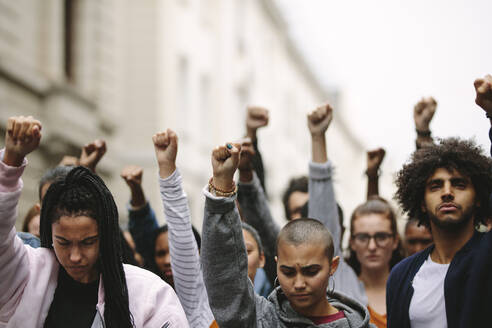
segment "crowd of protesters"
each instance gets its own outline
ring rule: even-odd
[[[247,328],[264,327],[490,327],[492,323],[489,313],[492,303],[492,158],[471,140],[452,138],[433,140],[429,126],[438,105],[433,98],[423,98],[414,106],[414,121],[417,134],[416,149],[396,175],[396,210],[391,202],[379,195],[379,171],[386,153],[383,148],[367,151],[367,200],[351,211],[348,249],[343,249],[344,213],[338,204],[333,184],[334,165],[328,156],[326,134],[333,117],[333,108],[326,103],[306,115],[312,153],[306,176],[292,178],[287,184],[283,200],[287,223],[282,228],[272,216],[265,186],[265,174],[256,131],[269,123],[269,111],[261,107],[248,107],[245,138],[216,147],[211,154],[212,176],[203,189],[205,204],[201,237],[193,225],[180,171],[176,164],[179,140],[172,128],[158,132],[152,137],[159,176],[159,186],[166,224],[160,227],[142,186],[143,168],[133,165],[124,166],[120,175],[129,188],[128,229],[120,229],[118,212],[112,194],[95,170],[106,151],[106,142],[98,140],[83,146],[79,158],[65,156],[60,165],[45,172],[38,185],[39,203],[33,204],[24,219],[21,232],[16,232],[17,207],[23,184],[21,177],[28,163],[26,156],[37,149],[42,141],[42,123],[31,116],[11,117],[7,122],[4,148],[0,152],[0,327],[147,327],[151,328],[196,327]],[[475,80],[476,102],[492,125],[492,75]],[[407,220],[401,237],[398,231],[396,215],[402,212]]]

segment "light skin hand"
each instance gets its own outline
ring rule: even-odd
[[[380,166],[385,156],[385,151],[382,147],[377,149],[373,150],[367,152],[367,175],[370,176],[377,176]]]
[[[333,110],[330,105],[327,104],[317,108],[313,111],[307,116],[308,126],[311,135],[312,143],[312,158],[313,162],[318,163],[324,163],[328,160],[327,156],[326,145],[325,133],[329,126],[332,120],[333,116]]]
[[[213,177],[212,182],[215,187],[221,190],[226,191],[232,191],[234,184],[233,180],[234,174],[239,164],[239,157],[242,145],[238,144],[229,143],[223,146],[219,146],[214,149],[211,156],[213,171]]]
[[[41,123],[33,118],[32,116],[19,116],[15,117],[8,118],[5,140],[5,149],[3,161],[6,165],[17,167],[21,166],[26,155],[30,153],[38,147],[41,139]]]
[[[269,112],[266,108],[262,107],[255,106],[251,106],[247,108],[246,127],[247,131],[247,135],[252,141],[256,141],[256,133],[258,128],[264,127],[268,125],[269,119]]]
[[[418,131],[429,131],[429,126],[432,119],[435,113],[437,107],[437,103],[435,99],[431,97],[423,97],[414,107],[414,120],[415,126]]]
[[[175,132],[170,129],[165,130],[167,131],[160,132],[155,134],[152,138],[154,144],[154,148],[159,169],[159,173],[160,177],[164,179],[170,176],[176,169],[176,161],[178,146],[178,138]]]
[[[487,113],[492,117],[492,75],[486,75],[485,77],[474,80],[474,85],[476,92],[476,96],[475,103],[479,106]],[[491,121],[492,124],[492,118]]]
[[[142,184],[143,168],[139,166],[133,165],[129,165],[124,167],[120,175],[130,188],[131,194],[131,198],[130,202],[133,207],[139,207],[144,206],[146,202],[143,190],[141,184]]]
[[[255,151],[250,139],[246,137],[241,143],[240,159],[238,168],[239,170],[239,177],[241,182],[248,182],[252,180],[253,176],[253,166],[251,161],[255,154]]]
[[[98,139],[93,142],[85,145],[82,149],[82,152],[80,156],[79,161],[80,165],[84,166],[90,169],[94,174],[97,165],[106,152],[106,144],[104,140]]]

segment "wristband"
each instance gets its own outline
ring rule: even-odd
[[[365,172],[365,175],[369,177],[377,177],[381,176],[381,172],[382,172],[380,168],[379,167],[376,173],[376,175],[373,175],[369,174],[368,170],[366,168]]]
[[[430,137],[431,135],[431,131],[429,130],[423,131],[416,129],[417,135],[420,137]]]

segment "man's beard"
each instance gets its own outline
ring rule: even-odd
[[[449,220],[445,218],[444,219],[440,219],[435,215],[428,210],[428,216],[431,222],[438,228],[445,231],[452,232],[456,232],[462,230],[469,222],[474,216],[475,212],[475,207],[471,206],[464,212],[463,212],[462,216],[455,220]]]

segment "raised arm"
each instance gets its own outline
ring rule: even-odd
[[[427,147],[435,144],[431,135],[430,124],[435,113],[437,107],[437,103],[435,99],[431,97],[423,97],[414,107],[414,119],[415,127],[417,135],[416,144],[416,148],[419,149],[423,147]]]
[[[20,239],[16,237],[15,224],[17,216],[17,206],[23,184],[20,178],[27,162],[25,159],[26,155],[33,151],[38,147],[41,137],[41,123],[30,116],[28,117],[19,116],[9,118],[6,131],[5,142],[5,149],[0,152],[0,324],[8,322],[15,310],[29,278],[29,261],[27,251]]]
[[[168,224],[170,252],[175,290],[182,304],[191,327],[198,327],[209,328],[214,319],[209,305],[201,268],[198,247],[192,229],[190,214],[187,197],[182,187],[182,179],[180,173],[175,164],[178,147],[178,139],[174,131],[168,129],[167,131],[158,133],[153,136],[154,147],[159,170],[159,176],[160,190],[165,216]]]
[[[312,141],[312,160],[309,166],[309,191],[308,216],[322,222],[332,234],[335,250],[334,256],[340,256],[341,260],[337,270],[334,275],[335,286],[335,290],[351,296],[359,301],[363,304],[368,304],[363,285],[358,279],[354,272],[343,259],[340,248],[341,230],[332,179],[332,166],[327,157],[325,134],[332,120],[333,110],[329,105],[324,105],[311,112],[308,116],[308,125]]]
[[[367,165],[366,174],[368,179],[367,194],[367,200],[372,196],[379,196],[379,181],[380,167],[385,155],[385,151],[382,147],[377,149],[373,150],[367,152]]]
[[[492,143],[492,75],[486,75],[485,77],[476,79],[474,85],[476,92],[476,97],[475,101],[477,105],[481,107],[485,112],[486,116],[489,120],[491,124],[491,128],[489,132],[489,137]],[[491,146],[491,156],[492,154],[492,144]]]
[[[255,297],[252,284],[248,277],[248,270],[247,255],[243,237],[239,215],[235,205],[236,189],[233,179],[233,175],[237,168],[239,160],[240,145],[228,145],[215,148],[212,154],[213,177],[209,185],[204,191],[206,197],[203,226],[202,253],[201,257],[205,283],[209,298],[209,303],[219,327],[252,328],[256,327]]]
[[[275,253],[276,241],[280,228],[273,219],[268,204],[265,194],[258,178],[255,174],[251,160],[254,156],[254,152],[250,139],[242,141],[239,167],[239,173],[238,200],[243,214],[244,220],[256,229],[259,233],[264,249],[266,263],[264,269],[270,282],[273,287],[276,276],[276,270]]]
[[[269,112],[266,108],[257,106],[249,106],[247,109],[246,125],[247,137],[249,137],[254,148],[255,152],[251,160],[252,165],[253,169],[256,173],[260,181],[260,182],[266,196],[265,178],[264,173],[264,169],[262,157],[258,147],[257,130],[267,126],[269,122]]]
[[[158,229],[158,224],[154,212],[146,200],[142,186],[143,170],[141,167],[134,165],[130,165],[123,168],[121,176],[128,186],[130,190],[131,196],[129,204],[127,206],[129,218],[129,230],[135,242],[137,252],[141,254],[147,267],[152,261],[151,257],[152,257],[154,245],[152,243],[155,230]]]
[[[324,105],[316,109],[307,116],[308,126],[311,136],[312,156],[312,160],[309,166],[309,193],[308,216],[321,221],[329,230],[333,236],[335,247],[335,256],[340,254],[339,242],[341,237],[341,228],[339,223],[338,214],[333,185],[332,178],[332,164],[328,161],[325,134],[332,120],[333,115],[333,111],[330,105]]]

